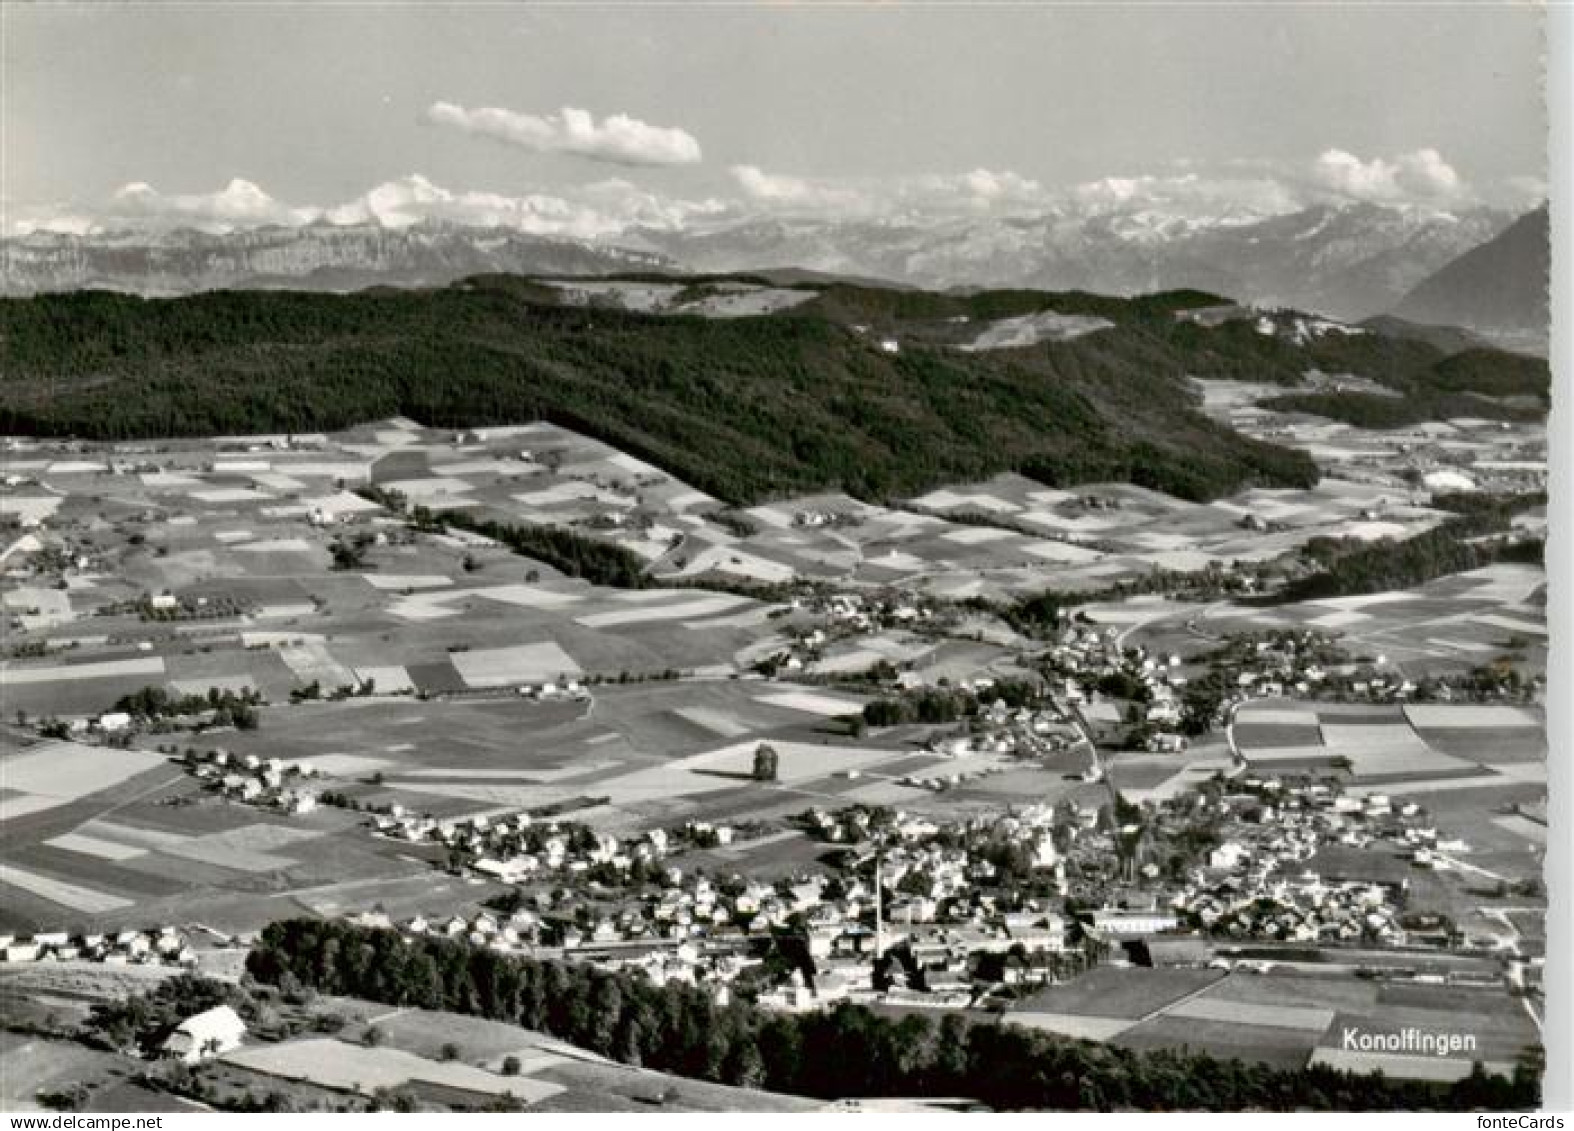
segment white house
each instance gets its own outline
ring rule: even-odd
[[[192,1063],[225,1053],[239,1047],[246,1032],[245,1023],[230,1005],[221,1005],[188,1018],[180,1024],[165,1042],[162,1048],[163,1055]]]

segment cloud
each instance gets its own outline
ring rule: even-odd
[[[22,210],[20,215],[10,208],[3,210],[11,216],[4,235],[20,237],[41,234],[82,237],[99,233],[102,229],[98,221],[92,217],[73,211],[63,206],[36,206]]]
[[[848,187],[791,175],[769,173],[753,165],[735,165],[728,171],[748,201],[758,204],[805,207],[817,210],[842,210],[857,209],[865,203],[858,192]]]
[[[993,171],[982,167],[962,176],[961,183],[976,202],[987,205],[1009,202],[1030,202],[1042,199],[1044,190],[1038,182],[1010,171]]]
[[[1182,225],[1243,223],[1331,201],[1353,200],[1441,209],[1487,205],[1522,210],[1545,200],[1546,182],[1534,177],[1507,178],[1474,188],[1433,148],[1368,160],[1339,148],[1293,163],[1247,158],[1214,164],[1171,164],[1164,172],[1111,176],[1055,188],[1008,169],[977,168],[963,172],[848,178],[800,176],[741,163],[728,169],[732,191],[696,199],[656,192],[621,176],[547,190],[509,193],[449,188],[415,173],[376,185],[351,200],[299,205],[279,200],[249,180],[236,178],[214,192],[165,193],[144,182],[129,183],[106,199],[23,206],[6,202],[7,236],[46,233],[86,235],[109,230],[195,228],[216,233],[274,225],[370,223],[393,229],[434,222],[578,239],[638,238],[638,230],[666,231],[763,215],[923,226],[973,223],[983,217],[1039,217],[1066,224],[1095,219],[1135,233],[1162,234]]]
[[[1549,200],[1549,189],[1548,182],[1539,176],[1510,176],[1493,186],[1492,197],[1503,206],[1526,210],[1537,207]]]
[[[844,217],[874,217],[904,215],[909,218],[956,215],[994,209],[1020,209],[1044,204],[1048,195],[1039,183],[1013,172],[979,168],[964,174],[923,174],[874,179],[808,178],[789,174],[768,172],[754,165],[735,165],[728,171],[749,204],[786,211]]]
[[[1330,148],[1317,157],[1312,169],[1312,179],[1316,185],[1334,194],[1356,200],[1379,203],[1440,203],[1464,198],[1467,194],[1462,179],[1436,149],[1424,148],[1389,159],[1378,157],[1366,160],[1342,149]]]
[[[429,107],[426,114],[428,122],[535,152],[571,154],[591,160],[630,166],[672,166],[698,164],[703,158],[698,140],[681,128],[654,126],[620,113],[597,121],[591,112],[567,106],[555,114],[541,116],[493,107],[469,108],[440,100]]]
[[[1071,198],[1081,207],[1094,213],[1146,209],[1165,211],[1186,219],[1245,219],[1282,214],[1303,206],[1299,195],[1282,181],[1271,176],[1210,175],[1189,173],[1174,175],[1111,176],[1078,184],[1071,192]]]
[[[1425,148],[1400,157],[1397,162],[1399,170],[1397,178],[1401,188],[1422,196],[1451,197],[1459,195],[1463,189],[1463,182],[1454,168],[1446,162],[1436,149]]]
[[[482,191],[452,191],[414,174],[376,186],[356,199],[326,211],[325,218],[335,224],[374,223],[393,230],[435,220],[470,227],[504,228],[536,235],[583,239],[595,239],[617,235],[635,226],[673,228],[695,215],[718,211],[725,206],[715,201],[693,202],[656,197],[624,181],[608,181],[588,186],[573,197],[536,193],[514,196]]]
[[[238,227],[256,227],[270,224],[295,225],[309,222],[317,217],[319,210],[292,208],[276,200],[252,182],[235,177],[221,190],[205,194],[164,194],[145,182],[129,183],[115,192],[108,205],[109,217],[120,219],[141,219],[159,223],[180,223],[209,230],[225,231]]]
[[[580,198],[629,224],[662,229],[675,229],[699,218],[720,216],[727,213],[731,206],[725,201],[713,197],[695,200],[666,196],[648,191],[626,180],[613,178],[584,186],[579,192]]]
[[[280,201],[252,182],[236,178],[218,192],[166,194],[143,182],[129,183],[96,205],[66,204],[4,209],[9,221],[4,235],[19,236],[47,233],[82,236],[116,230],[166,231],[185,227],[218,234],[273,225],[296,227],[318,222],[336,225],[369,224],[396,230],[429,221],[479,228],[503,228],[533,235],[592,240],[619,235],[636,227],[669,231],[695,219],[727,213],[729,203],[715,199],[692,200],[658,195],[622,179],[609,179],[555,193],[533,192],[511,195],[496,192],[451,190],[417,173],[376,185],[355,198],[337,204],[296,206]]]

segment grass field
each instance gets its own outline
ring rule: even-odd
[[[765,837],[680,857],[681,866],[771,879],[825,868],[826,845],[781,826],[805,808],[867,803],[950,820],[1066,798],[1102,806],[1109,787],[1079,780],[1086,758],[948,760],[922,749],[936,729],[917,725],[853,739],[835,717],[860,711],[869,685],[837,678],[887,659],[928,683],[1014,670],[1023,641],[983,612],[946,637],[921,624],[835,638],[803,682],[757,677],[752,665],[830,618],[809,608],[701,588],[708,581],[819,579],[964,598],[1092,588],[1217,561],[1272,560],[1315,536],[1402,536],[1439,519],[1388,484],[1330,475],[1309,491],[1248,491],[1202,506],[1122,484],[1055,490],[1013,474],[877,506],[832,493],[780,500],[721,517],[718,501],[645,462],[553,425],[455,433],[394,421],[268,446],[251,439],[171,442],[147,457],[159,470],[110,474],[114,449],[34,453],[50,497],[49,532],[93,547],[89,567],[70,571],[67,585],[6,583],[6,609],[19,642],[43,648],[0,667],[9,714],[93,716],[147,684],[186,694],[254,688],[266,699],[257,731],[175,735],[176,745],[313,762],[323,773],[313,787],[444,819],[551,805],[616,834],[692,820],[773,826]],[[5,837],[0,927],[92,929],[177,921],[244,933],[274,918],[380,909],[395,918],[468,912],[503,888],[444,872],[442,847],[368,835],[364,814],[329,806],[296,818],[218,799],[149,747],[169,737],[144,735],[130,752],[72,742],[6,747],[0,758],[0,829]],[[1275,773],[1351,760],[1350,790],[1418,798],[1476,872],[1420,872],[1387,847],[1307,862],[1408,878],[1410,908],[1447,912],[1472,936],[1507,932],[1494,882],[1540,875],[1545,825],[1507,806],[1545,801],[1545,740],[1540,709],[1442,704],[1391,706],[1271,700],[1242,708],[1233,736],[1253,766]],[[1106,967],[1032,996],[1010,1019],[1095,1039],[1300,1064],[1339,1016],[1441,1024],[1448,1014],[1481,1019],[1493,1056],[1510,1056],[1527,1019],[1504,1011],[1505,996],[1438,995],[1353,979]],[[1511,635],[1530,668],[1542,657],[1537,570],[1506,567],[1446,579],[1411,591],[1271,608],[1145,596],[1093,606],[1091,618],[1141,641],[1152,630],[1188,656],[1216,632],[1322,624],[1409,677],[1462,670],[1498,655]],[[232,1069],[353,1090],[414,1079],[432,1097],[495,1095],[502,1056],[519,1055],[543,1110],[652,1109],[673,1082],[546,1045],[540,1035],[439,1015],[383,1010],[384,1049],[317,1039],[250,1051],[264,1060]],[[618,589],[589,584],[474,535],[422,532],[343,489],[337,480],[403,489],[414,499],[508,522],[552,525],[634,551],[651,587]],[[1221,734],[1180,755],[1114,754],[1109,772],[1129,801],[1161,801],[1231,765]],[[797,1102],[681,1083],[676,1107],[771,1110]],[[530,699],[513,688],[569,677],[587,684],[584,701]],[[776,782],[752,780],[754,750],[767,741],[780,757]],[[1367,437],[1308,432],[1333,450],[1360,452]],[[989,775],[932,789],[912,782],[982,769]],[[142,600],[168,592],[182,603],[149,616]],[[1534,946],[1537,908],[1529,906],[1520,935]],[[368,680],[360,695],[334,700],[335,690]],[[1273,532],[1245,529],[1249,515],[1277,524]],[[323,698],[289,701],[315,683]]]
[[[34,929],[102,930],[153,923],[201,921],[221,930],[250,931],[273,919],[300,912],[303,893],[323,891],[315,897],[324,908],[334,905],[331,891],[342,887],[375,903],[384,887],[391,900],[415,905],[411,913],[431,913],[472,904],[486,892],[460,884],[456,889],[431,874],[427,864],[366,836],[356,815],[326,808],[295,818],[234,804],[202,792],[195,780],[159,756],[150,770],[104,789],[4,820],[6,859],[0,871],[0,928],[26,933]],[[151,758],[140,752],[95,750],[98,759]],[[408,891],[397,887],[401,880],[416,881]]]
[[[531,1110],[572,1112],[641,1111],[730,1111],[737,1112],[810,1110],[816,1102],[762,1091],[747,1091],[664,1075],[618,1064],[538,1032],[479,1018],[426,1010],[396,1009],[351,999],[323,997],[314,1002],[313,1010],[338,1014],[360,1029],[373,1022],[384,1034],[386,1047],[440,1066],[445,1044],[458,1050],[457,1063],[494,1074],[501,1072],[503,1058],[512,1055],[520,1060],[520,1076],[499,1078],[523,1083],[545,1094],[530,1104]],[[525,1088],[514,1088],[516,1095],[525,1095]]]
[[[0,822],[11,812],[33,811],[66,803],[115,786],[165,764],[165,759],[155,754],[135,750],[115,751],[68,741],[55,741],[36,745],[0,756],[0,782],[11,795],[0,804]]]
[[[1027,1013],[1044,1013],[1137,1019],[1159,1010],[1219,980],[1223,976],[1219,971],[1179,968],[1097,967],[1087,973],[1066,983],[1041,989],[1019,1003],[1015,1008]]]
[[[1288,707],[1276,699],[1247,704],[1238,712],[1234,738],[1249,762],[1277,771],[1326,768],[1339,758],[1349,761],[1355,789],[1417,798],[1489,786],[1514,787],[1520,782],[1543,782],[1546,746],[1540,708],[1497,705],[1453,704],[1390,705],[1311,702]]]
[[[38,1103],[38,1095],[61,1092],[82,1081],[116,1074],[130,1074],[134,1062],[107,1052],[87,1048],[76,1043],[0,1030],[0,1107],[9,1112],[29,1112],[49,1110]]]
[[[1539,1036],[1517,1000],[1500,990],[1420,983],[1387,983],[1356,978],[1345,972],[1311,973],[1278,969],[1265,975],[1237,971],[1210,983],[1200,992],[1165,1007],[1155,1016],[1102,1037],[1091,1030],[1115,1028],[1115,1022],[1095,1017],[1087,1035],[1135,1049],[1175,1049],[1290,1067],[1313,1061],[1365,1071],[1380,1067],[1391,1075],[1448,1080],[1469,1072],[1470,1058],[1394,1057],[1349,1053],[1340,1048],[1344,1030],[1351,1027],[1370,1033],[1398,1032],[1408,1027],[1422,1032],[1459,1032],[1476,1042],[1476,1058],[1509,1073],[1520,1050]],[[1118,1011],[1101,1007],[1095,994],[1070,999],[1083,1008],[1118,1016]]]
[[[1281,1068],[1304,1067],[1315,1047],[1317,1036],[1299,1028],[1281,1028],[1226,1019],[1204,1019],[1165,1014],[1122,1031],[1111,1043],[1135,1050],[1162,1049],[1208,1055],[1218,1059],[1261,1063]]]
[[[304,1080],[324,1087],[370,1095],[381,1088],[396,1088],[413,1083],[430,1083],[459,1091],[494,1096],[512,1095],[527,1103],[537,1102],[561,1091],[560,1086],[523,1076],[509,1077],[455,1061],[438,1061],[390,1047],[372,1048],[329,1038],[313,1038],[270,1045],[247,1046],[224,1055],[225,1062],[291,1080]]]

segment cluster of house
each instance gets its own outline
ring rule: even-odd
[[[1404,942],[1404,933],[1398,923],[1393,889],[1386,885],[1360,881],[1328,882],[1309,870],[1294,878],[1279,878],[1255,884],[1226,876],[1176,905],[1184,907],[1186,918],[1212,934],[1238,938],[1299,942],[1366,942],[1394,944]]]
[[[599,833],[577,823],[538,819],[525,812],[496,816],[479,815],[459,820],[440,820],[428,814],[412,814],[396,803],[371,818],[375,834],[412,842],[438,843],[461,855],[471,870],[504,883],[517,883],[553,873],[580,874],[599,868],[612,874],[627,873],[639,865],[655,866],[668,851],[668,833],[659,827],[623,840],[608,833]]]
[[[928,745],[931,752],[954,758],[966,758],[981,754],[1023,758],[1046,757],[1078,745],[1083,741],[1082,733],[1052,701],[1011,708],[1003,699],[996,698],[971,719],[966,732],[934,738]],[[960,684],[962,690],[974,693],[983,705],[995,683],[986,677]]]
[[[191,765],[192,773],[228,799],[258,806],[278,809],[291,814],[307,814],[317,807],[319,795],[304,786],[304,782],[316,776],[316,769],[306,760],[285,760],[274,757],[264,759],[252,754],[235,756],[224,750],[214,750]]]
[[[768,981],[758,995],[760,1004],[777,1009],[815,1008],[839,1000],[873,1000],[895,994],[929,1006],[964,1006],[972,997],[981,955],[996,955],[995,980],[1046,979],[1060,967],[1054,957],[1067,951],[1067,924],[1061,916],[1038,906],[1003,912],[989,895],[980,895],[968,913],[942,923],[934,920],[934,897],[889,898],[878,915],[873,881],[853,876],[831,880],[819,875],[768,883],[735,877],[722,881],[671,869],[657,888],[612,907],[595,907],[570,892],[537,892],[510,914],[489,912],[436,919],[419,916],[396,925],[406,935],[448,937],[502,952],[566,957],[616,969],[640,970],[657,983],[679,982],[707,988],[724,1001],[742,976]],[[774,927],[803,940],[796,967],[781,977],[767,978],[763,971]],[[901,956],[907,977],[879,979],[875,972],[882,955]],[[385,914],[367,913],[356,920],[366,925],[396,926]]]
[[[845,516],[835,512],[803,509],[795,512],[793,516],[793,525],[808,528],[813,528],[831,525],[845,520]]]
[[[805,817],[812,830],[828,841],[856,846],[844,883],[848,892],[873,890],[873,880],[887,893],[873,931],[867,921],[867,906],[833,908],[844,915],[839,934],[819,941],[810,918],[810,953],[826,953],[833,971],[844,953],[867,956],[878,948],[906,953],[908,966],[906,982],[887,987],[885,999],[932,1006],[968,1004],[980,982],[1028,983],[1060,977],[1085,956],[1073,949],[1070,923],[1043,900],[1006,893],[1007,872],[1029,871],[1063,892],[1066,886],[1066,847],[1097,822],[1097,813],[1068,803],[1055,808],[1039,805],[1014,812],[985,814],[941,825],[921,816],[876,812],[857,806],[835,812],[813,810]],[[1140,921],[1124,910],[1109,908],[1093,912],[1087,925],[1093,937],[1174,930],[1177,917],[1164,911]],[[826,998],[818,979],[814,985],[777,987],[785,1003],[803,1005]],[[865,911],[848,921],[846,914]]]
[[[1413,861],[1424,866],[1454,845],[1442,842],[1415,803],[1396,805],[1383,795],[1347,797],[1326,783],[1289,784],[1250,776],[1212,803],[1222,839],[1186,880],[1173,888],[1157,883],[1146,909],[1104,907],[1089,914],[1089,926],[1106,938],[1154,935],[1189,926],[1215,935],[1265,940],[1402,942],[1406,936],[1398,921],[1405,883],[1376,869],[1369,875],[1315,874],[1306,865],[1329,845],[1358,850],[1379,837],[1409,848]],[[1068,892],[1068,865],[1101,878],[1091,888],[1107,898],[1117,873],[1114,846],[1122,836],[1138,837],[1138,826],[1102,828],[1095,810],[1066,803],[978,817],[942,828],[923,818],[881,815],[863,808],[807,814],[810,827],[826,841],[858,846],[871,856],[878,849],[883,885],[895,894],[886,907],[889,923],[913,926],[988,922],[998,910],[989,894],[1005,859]],[[1131,870],[1152,882],[1161,872],[1151,862]],[[1160,814],[1149,817],[1157,840],[1170,825]]]
[[[681,847],[726,845],[736,833],[728,826],[696,821],[669,831],[655,829],[627,842],[573,823],[533,820],[526,815],[445,823],[390,811],[373,818],[380,833],[417,841],[436,840],[465,855],[470,870],[500,881],[520,884],[578,876],[578,882],[521,890],[508,911],[433,919],[418,917],[398,925],[406,934],[449,936],[504,952],[554,953],[611,967],[640,969],[657,982],[688,982],[723,994],[745,973],[762,978],[762,943],[781,931],[801,940],[804,970],[765,985],[761,1001],[784,1009],[816,1006],[844,998],[907,995],[920,1005],[961,1005],[970,1001],[981,955],[997,956],[995,979],[1046,979],[1058,968],[1049,957],[1067,951],[1067,923],[1047,907],[1004,900],[991,890],[999,874],[985,846],[1009,842],[1026,853],[1032,867],[1054,871],[1062,865],[1053,832],[1058,815],[1043,806],[942,827],[922,816],[855,806],[838,812],[811,810],[804,819],[817,836],[855,848],[841,875],[805,875],[772,883],[736,876],[723,879],[671,866],[661,857]],[[902,952],[910,976],[881,984],[871,974],[880,954]],[[628,887],[602,881],[637,869],[644,881]],[[372,915],[362,921],[393,927],[384,915]]]
[[[894,629],[911,629],[931,621],[936,610],[910,594],[834,592],[792,598],[786,607],[823,618],[824,626],[797,630],[790,633],[787,645],[770,659],[784,671],[800,671],[823,658],[826,647],[834,642]]]
[[[1216,667],[1223,667],[1234,674],[1235,683],[1245,695],[1276,696],[1292,691],[1301,695],[1312,694],[1331,677],[1329,666],[1343,660],[1343,652],[1328,634],[1309,629],[1273,631],[1265,634],[1244,634],[1231,640],[1213,660]]]
[[[1374,866],[1363,876],[1320,873],[1346,870],[1307,867],[1328,846],[1360,851],[1381,837],[1413,844],[1418,862],[1437,844],[1437,834],[1413,801],[1396,807],[1387,796],[1375,794],[1360,799],[1342,794],[1326,783],[1295,785],[1249,777],[1240,782],[1243,791],[1224,795],[1217,803],[1227,815],[1226,836],[1171,902],[1187,921],[1208,932],[1232,937],[1310,942],[1402,942],[1405,936],[1397,920],[1406,881]]]
[[[1078,708],[1098,701],[1097,685],[1111,678],[1123,678],[1141,699],[1146,749],[1158,752],[1180,752],[1187,748],[1187,739],[1179,730],[1184,716],[1179,698],[1188,681],[1180,671],[1182,658],[1174,653],[1166,656],[1152,654],[1145,646],[1123,647],[1114,628],[1066,627],[1045,658],[1048,667],[1060,677],[1059,691],[1066,703]]]
[[[848,848],[837,875],[805,875],[773,882],[684,871],[667,859],[682,848],[723,846],[736,834],[732,827],[698,822],[622,840],[575,823],[519,815],[445,822],[392,809],[373,818],[381,835],[448,845],[474,873],[523,886],[502,911],[399,923],[407,934],[449,936],[504,952],[554,954],[706,988],[724,999],[745,978],[762,1006],[784,1009],[818,1008],[838,1000],[897,1001],[915,1006],[956,1007],[975,1001],[982,987],[1054,981],[1098,960],[1098,947],[1189,928],[1213,936],[1261,940],[1405,942],[1397,911],[1404,884],[1309,870],[1308,861],[1330,845],[1357,849],[1378,836],[1412,844],[1417,861],[1437,843],[1418,807],[1342,795],[1332,785],[1247,777],[1149,813],[1142,819],[1154,844],[1184,821],[1205,818],[1221,837],[1183,880],[1159,881],[1157,866],[1130,869],[1146,878],[1143,899],[1078,913],[1075,924],[1054,909],[1072,888],[1070,868],[1103,900],[1118,888],[1117,844],[1138,837],[1143,825],[1117,826],[1102,813],[1068,801],[940,823],[921,815],[863,806],[805,812],[801,825],[816,838]],[[787,965],[767,959],[773,937],[800,940],[801,954]],[[1036,881],[1029,889],[1012,881],[1028,874]]]
[[[643,968],[651,978],[725,987],[761,963],[758,948],[749,944],[775,930],[787,930],[803,941],[799,964],[758,990],[759,1005],[783,1009],[817,1008],[840,1000],[904,1000],[911,1004],[950,1008],[970,1003],[978,979],[1045,980],[1060,970],[1060,957],[1068,950],[1067,922],[1057,913],[1034,905],[1005,910],[988,891],[966,889],[954,858],[941,865],[942,881],[924,888],[880,878],[886,895],[878,910],[874,878],[851,873],[837,878],[802,877],[772,885],[736,880],[719,886],[701,877],[657,895],[641,906],[565,938],[565,945],[606,964]],[[920,869],[941,857],[916,851],[901,861],[892,858],[892,874],[927,878]],[[639,947],[642,938],[680,940],[673,950],[650,950]],[[880,967],[889,962],[894,968],[882,977]],[[619,952],[618,940],[633,948]]]
[[[863,631],[914,626],[929,619],[935,614],[933,609],[911,594],[899,593],[853,593],[837,592],[808,598],[805,603],[811,611],[823,615],[833,628]]]
[[[1305,697],[1389,703],[1402,702],[1415,698],[1449,700],[1455,695],[1444,682],[1428,681],[1425,688],[1387,667],[1387,656],[1377,654],[1370,663],[1352,663],[1333,638],[1325,633],[1306,629],[1277,631],[1260,635],[1251,634],[1235,639],[1213,663],[1232,672],[1241,698],[1293,694]]]
[[[0,934],[0,959],[14,963],[28,963],[45,961],[102,963],[108,965],[195,965],[197,958],[186,937],[174,926],[145,930],[126,929],[117,932],[74,934],[63,931],[38,933],[23,939],[9,934]]]
[[[1376,703],[1404,702],[1414,697],[1418,689],[1417,684],[1405,677],[1385,674],[1379,670],[1365,666],[1345,672],[1334,673],[1322,687],[1322,691],[1343,700],[1369,701]],[[1375,659],[1378,666],[1386,662],[1386,657],[1380,656]],[[1444,688],[1442,698],[1452,697]]]

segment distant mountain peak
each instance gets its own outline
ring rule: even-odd
[[[940,218],[898,214],[843,219],[801,214],[708,215],[675,227],[646,224],[594,239],[536,236],[509,227],[476,227],[432,216],[393,225],[377,214],[215,233],[195,229],[24,237],[7,242],[6,292],[19,293],[101,287],[151,294],[174,294],[217,287],[272,286],[341,290],[358,285],[438,285],[466,275],[494,272],[599,274],[637,269],[730,272],[790,267],[930,288],[995,287],[1074,289],[1117,295],[1193,287],[1251,302],[1290,306],[1348,320],[1390,311],[1417,283],[1458,255],[1500,233],[1514,217],[1486,209],[1451,212],[1359,202],[1322,203],[1279,214],[1239,205],[1101,200],[1063,203],[1031,212],[967,213]]]
[[[1395,316],[1416,323],[1465,327],[1502,344],[1543,350],[1549,333],[1550,312],[1548,290],[1550,263],[1550,234],[1548,209],[1545,204],[1523,215],[1492,238],[1460,254],[1420,282],[1392,309]]]

